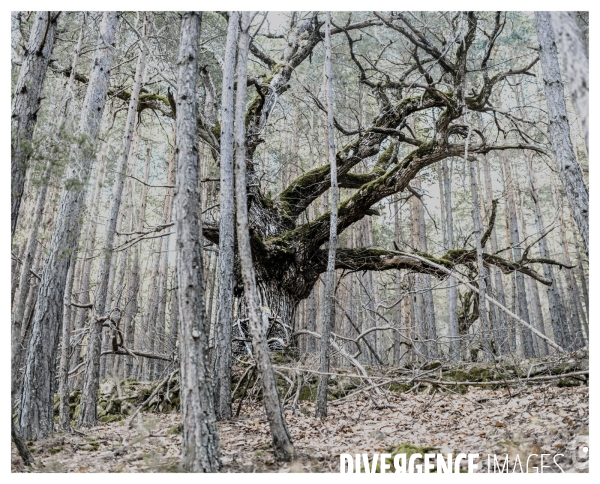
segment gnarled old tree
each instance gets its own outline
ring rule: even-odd
[[[458,13],[452,20],[456,28],[452,38],[445,38],[443,32],[427,33],[428,28],[416,18],[402,13],[375,13],[355,22],[349,17],[344,25],[333,24],[331,34],[346,41],[336,46],[350,58],[362,84],[371,91],[379,106],[379,113],[369,124],[349,127],[334,119],[337,131],[347,142],[336,154],[339,188],[356,189],[338,208],[337,233],[342,232],[365,217],[377,214],[373,206],[387,197],[411,190],[410,182],[425,168],[448,158],[464,156],[465,138],[470,134],[468,153],[472,156],[502,150],[527,150],[546,155],[545,146],[518,132],[501,142],[491,138],[485,130],[469,129],[460,121],[464,106],[468,111],[478,113],[488,121],[501,118],[518,125],[519,119],[492,103],[492,94],[507,80],[529,75],[538,58],[534,51],[506,71],[493,66],[495,47],[507,20],[500,12],[482,22],[476,13]],[[270,309],[272,315],[291,325],[298,302],[308,297],[320,274],[327,269],[327,250],[321,247],[329,240],[331,218],[329,212],[306,222],[307,208],[331,188],[330,164],[325,162],[292,180],[280,193],[271,197],[261,191],[258,166],[253,157],[264,140],[264,130],[276,103],[290,88],[294,71],[307,62],[324,37],[324,16],[317,13],[293,13],[280,58],[273,58],[253,40],[250,51],[265,73],[258,77],[248,77],[247,83],[256,91],[246,113],[247,179],[252,253],[262,304]],[[381,271],[402,269],[440,276],[447,273],[398,251],[363,248],[350,249],[338,248],[335,261],[336,269]],[[361,39],[355,31],[381,27],[398,34],[411,53],[401,68],[385,62],[378,65],[365,61],[357,46]],[[550,281],[531,267],[537,263],[556,264],[553,260],[527,258],[511,261],[494,254],[483,253],[483,263],[488,266],[496,266],[506,273],[517,271],[548,285]],[[437,259],[423,255],[446,268],[477,264],[476,248],[452,249]],[[202,121],[199,136],[215,150],[219,149],[219,128]],[[205,223],[202,234],[210,241],[219,243],[219,228]],[[416,117],[429,120],[430,128],[413,133],[409,121]],[[374,157],[376,161],[369,172],[360,174],[353,171],[361,162]],[[238,296],[244,291],[237,262],[235,291]],[[323,104],[313,95],[317,107],[325,111]]]

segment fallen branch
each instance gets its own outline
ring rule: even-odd
[[[486,294],[485,293],[485,298],[491,303],[499,308],[518,322],[528,328],[540,338],[548,343],[552,347],[559,351],[565,353],[564,349],[538,330],[528,323],[497,301]],[[439,270],[451,275],[477,294],[480,291],[476,288],[465,279],[463,277],[441,265],[435,263],[427,259],[417,255],[402,252],[390,251],[401,255],[414,258]]]

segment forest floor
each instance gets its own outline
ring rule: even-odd
[[[268,424],[261,406],[257,403],[245,403],[239,417],[219,424],[223,472],[340,472],[340,454],[399,452],[426,452],[429,448],[435,453],[479,453],[480,472],[487,472],[487,455],[496,454],[501,466],[507,453],[511,473],[518,453],[524,473],[528,455],[538,454],[529,460],[529,471],[540,464],[539,454],[551,454],[544,460],[545,472],[561,472],[552,460],[554,456],[564,472],[588,472],[587,450],[589,417],[588,386],[559,387],[554,384],[495,390],[471,387],[464,394],[448,390],[397,393],[389,391],[369,396],[363,393],[350,401],[330,402],[328,418],[324,421],[314,418],[314,403],[300,402],[298,409],[286,408],[285,415],[298,457],[293,463],[278,464],[274,461]],[[12,472],[179,472],[181,447],[180,417],[177,413],[162,414],[142,413],[129,429],[128,419],[100,425],[82,432],[58,433],[49,439],[28,443],[36,462],[30,470],[23,465],[13,444],[11,464]]]

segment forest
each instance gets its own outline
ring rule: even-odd
[[[400,472],[397,456],[422,464],[429,454],[480,454],[477,472],[583,472],[589,471],[589,12],[288,12],[12,11],[11,30],[11,472],[341,472],[341,454],[363,455],[354,472]],[[454,472],[472,472],[465,459]]]

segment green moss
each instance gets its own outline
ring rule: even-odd
[[[425,371],[428,371],[436,369],[441,367],[442,365],[442,363],[441,362],[436,360],[437,361],[432,361],[423,366],[423,368],[421,368]]]
[[[563,379],[560,379],[557,384],[557,387],[561,388],[568,387],[574,387],[579,386],[583,383],[582,382],[573,378],[567,378]]]
[[[262,205],[270,209],[273,209],[274,207],[274,203],[272,199],[266,196],[262,196],[261,194],[260,199]]]
[[[61,447],[54,447],[50,449],[50,454],[53,455],[58,453],[62,451],[64,449]]]
[[[124,419],[126,415],[118,414],[108,414],[101,417],[99,417],[99,420],[105,423],[109,423],[119,421]]]
[[[181,423],[179,424],[174,426],[170,428],[169,429],[167,432],[168,435],[172,435],[181,434],[183,430],[183,424]]]
[[[379,172],[383,173],[389,164],[395,148],[398,143],[394,142],[389,144],[389,146],[379,157],[375,165],[374,170],[375,172]]]
[[[215,125],[210,130],[215,137],[215,138],[220,139],[221,131],[221,126],[219,121],[216,121]]]
[[[166,105],[166,106],[170,107],[169,99],[165,96],[160,95],[156,94],[140,94],[139,98],[139,102],[140,104],[147,103],[150,101],[159,101]]]
[[[99,444],[96,442],[91,442],[86,445],[82,447],[81,448],[82,451],[89,451],[89,452],[93,451],[97,451],[99,448]]]
[[[308,385],[306,385],[302,387],[302,388],[299,395],[299,401],[306,401],[315,402],[316,400],[317,391],[316,387]]]
[[[255,116],[258,111],[262,106],[263,101],[261,96],[257,94],[252,101],[249,106],[247,110],[245,118],[245,123],[247,127],[252,117]]]
[[[494,372],[487,368],[483,367],[472,367],[469,371],[469,375],[471,380],[481,382],[492,381],[496,379]]]
[[[279,64],[275,64],[272,69],[273,74],[277,74],[281,72],[285,66],[285,64],[283,64],[277,63]]]
[[[394,382],[390,384],[389,389],[390,391],[398,393],[402,393],[407,391],[411,389],[412,387],[411,385],[403,383],[398,383]]]

